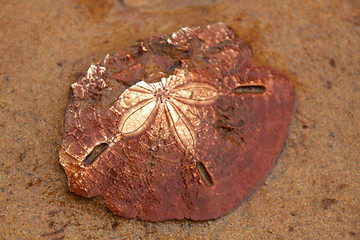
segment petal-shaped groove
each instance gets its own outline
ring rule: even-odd
[[[214,185],[214,181],[204,164],[201,162],[197,162],[196,165],[197,170],[201,178],[201,179],[206,186],[210,186]]]
[[[192,105],[199,105],[203,106],[205,105],[209,105],[213,103],[217,100],[218,96],[218,89],[215,87],[207,83],[199,82],[191,82],[175,88],[170,91],[170,96],[179,101]]]
[[[108,145],[107,143],[102,143],[100,144],[95,146],[89,154],[88,154],[83,162],[83,165],[88,166],[92,164],[102,152],[103,152],[107,149]]]
[[[120,120],[119,128],[120,132],[123,136],[132,137],[137,135],[141,133],[147,129],[151,124],[157,113],[158,107],[158,102],[154,99],[148,99],[137,104],[126,111],[122,116]]]
[[[154,90],[152,86],[144,81],[141,81],[137,83],[127,90],[129,90],[134,91],[147,94],[151,94],[154,93]]]
[[[173,104],[169,101],[166,101],[165,107],[165,111],[171,128],[173,132],[176,139],[185,150],[192,151],[195,149],[196,140],[195,139],[195,135],[192,129],[192,125],[179,108],[178,108]]]
[[[265,92],[266,90],[266,86],[261,84],[250,84],[246,85],[242,85],[238,87],[236,87],[234,91],[236,95],[237,94],[260,94]]]

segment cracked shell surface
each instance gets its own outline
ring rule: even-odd
[[[156,221],[185,218],[195,220],[215,219],[231,211],[259,185],[272,170],[284,145],[294,106],[294,93],[291,81],[288,77],[268,67],[257,66],[252,60],[250,51],[243,41],[234,36],[223,22],[200,27],[184,28],[168,36],[156,36],[140,42],[129,49],[129,54],[114,53],[106,56],[103,62],[91,65],[87,73],[71,86],[72,92],[66,112],[64,138],[60,152],[60,162],[67,174],[70,190],[85,197],[104,196],[107,206],[115,213],[124,217]]]

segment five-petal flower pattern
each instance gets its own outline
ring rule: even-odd
[[[183,83],[186,74],[184,70],[180,70],[177,75],[172,75],[167,78],[162,78],[160,82],[150,83],[141,81],[124,91],[120,98],[120,104],[125,99],[133,104],[121,116],[119,126],[120,135],[126,138],[138,136],[150,128],[156,118],[161,118],[161,121],[167,121],[167,125],[181,148],[185,151],[193,153],[196,147],[196,135],[191,122],[187,116],[189,106],[196,106],[200,107],[210,105],[214,103],[218,97],[218,89],[214,86],[205,82],[189,82]],[[112,109],[116,112],[116,107]]]

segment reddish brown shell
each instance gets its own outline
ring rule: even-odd
[[[85,197],[103,195],[107,205],[114,213],[126,217],[156,221],[185,218],[195,220],[215,219],[231,211],[259,185],[271,171],[284,145],[294,106],[294,93],[291,79],[268,67],[257,66],[252,60],[250,50],[222,22],[202,27],[184,28],[169,36],[159,36],[140,42],[131,48],[129,54],[123,55],[119,53],[109,54],[102,63],[91,65],[87,73],[72,85],[72,95],[66,110],[64,138],[60,152],[60,162],[67,174],[70,190]]]

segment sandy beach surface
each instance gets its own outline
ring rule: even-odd
[[[360,239],[360,5],[358,0],[253,1],[185,0],[157,0],[153,1],[133,0],[58,0],[1,0],[0,5],[0,226],[0,239]],[[108,52],[123,51],[138,40],[161,34],[169,34],[185,26],[204,25],[223,21],[250,46],[257,64],[270,66],[290,76],[294,83],[296,95],[296,107],[286,145],[273,172],[262,185],[232,213],[214,221],[195,222],[187,220],[154,223],[119,217],[107,209],[101,197],[87,199],[71,193],[68,189],[65,173],[59,163],[58,153],[62,139],[64,116],[70,85],[94,62],[100,61]]]

